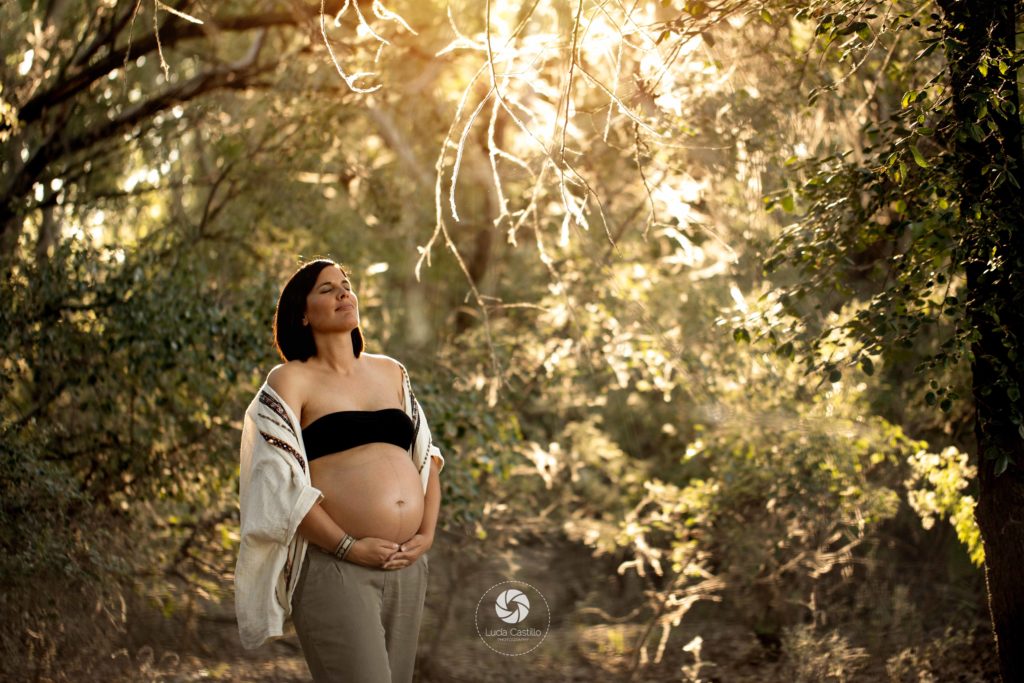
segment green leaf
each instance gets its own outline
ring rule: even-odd
[[[910,147],[912,153],[915,161],[917,165],[923,168],[929,168],[931,164],[929,164],[915,144],[911,144]]]
[[[833,368],[829,374],[829,382],[836,383],[840,381],[842,377],[841,371],[837,368]]]
[[[994,467],[994,475],[999,476],[1004,473],[1008,466],[1009,462],[1007,455],[1003,454],[997,460]]]
[[[744,342],[749,343],[751,339],[748,331],[744,327],[739,327],[734,330],[733,335],[734,340],[738,343]]]
[[[925,401],[927,405],[932,406],[936,404],[937,399],[935,392],[930,391],[925,394]]]
[[[788,194],[782,198],[781,203],[782,208],[788,213],[793,213],[795,209],[795,202],[794,198],[792,194]]]
[[[939,45],[939,39],[931,39],[935,42],[932,42],[914,57],[912,61],[917,61],[926,57]]]
[[[705,2],[699,1],[694,1],[692,2],[687,2],[684,7],[684,11],[699,19],[705,14],[707,7]]]
[[[861,368],[866,375],[872,376],[874,372],[874,368],[873,363],[870,357],[865,356],[861,360]]]

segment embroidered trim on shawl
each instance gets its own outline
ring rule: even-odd
[[[289,429],[286,424],[284,424],[273,418],[263,413],[259,413],[260,417],[261,417],[275,424],[283,429]]]
[[[276,447],[292,455],[305,473],[306,468],[303,459],[299,452],[285,442],[261,430],[260,433],[267,442]]]
[[[418,440],[421,420],[420,413],[417,408],[417,403],[407,371],[404,365],[400,364],[402,369],[405,382],[405,388],[408,390],[414,428],[414,436],[413,441],[410,447],[410,457],[415,459],[415,447]],[[432,440],[429,438],[426,450],[427,455],[423,462],[416,464],[418,473],[422,472],[424,466],[430,458],[429,451]]]
[[[260,391],[260,402],[266,405],[274,411],[284,422],[287,429],[295,436],[295,432],[291,425],[287,412],[284,406],[272,396],[265,391]]]

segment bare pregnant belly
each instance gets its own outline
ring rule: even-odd
[[[388,443],[371,443],[338,453],[320,457],[310,463],[312,485],[322,491],[324,498],[321,505],[333,520],[345,531],[358,538],[370,536],[401,543],[410,539],[420,527],[423,515],[424,497],[420,476],[407,451]]]

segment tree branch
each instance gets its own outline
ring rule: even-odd
[[[119,116],[69,139],[57,135],[57,128],[46,142],[38,147],[0,198],[0,235],[4,232],[11,217],[17,213],[12,205],[16,198],[24,196],[47,167],[58,159],[87,149],[156,114],[182,102],[186,102],[208,92],[223,88],[245,88],[248,84],[247,78],[255,76],[270,69],[272,65],[258,66],[257,61],[263,41],[262,33],[255,41],[249,52],[241,61],[204,72],[175,87],[170,88],[157,97],[140,103]]]
[[[280,26],[294,26],[318,16],[320,10],[305,6],[293,11],[234,16],[207,19],[204,26],[181,21],[167,22],[158,35],[155,31],[131,43],[132,55],[141,56],[157,51],[159,45],[165,49],[185,40],[204,37],[211,29],[218,32],[243,32]],[[28,100],[19,110],[19,118],[24,125],[38,120],[46,110],[80,94],[98,80],[124,66],[124,53],[128,49],[127,45],[112,49],[105,56]],[[94,54],[103,43],[99,43],[90,47],[89,52]],[[122,30],[127,20],[116,22],[116,30]],[[329,6],[340,6],[340,2],[330,2]]]

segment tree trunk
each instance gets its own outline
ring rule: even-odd
[[[1019,226],[1024,211],[1019,102],[1015,68],[1002,73],[996,63],[986,63],[986,57],[999,57],[999,49],[1015,50],[1016,3],[978,3],[967,0],[938,0],[943,11],[957,136],[954,140],[954,162],[960,178],[960,204],[967,289],[967,322],[976,335],[971,344],[972,391],[975,404],[979,498],[975,513],[985,547],[985,572],[989,605],[1004,683],[1024,681],[1024,584],[1020,573],[1024,563],[1024,429],[1021,425],[1024,354],[1024,236]],[[979,121],[979,103],[988,103],[987,120]],[[994,104],[998,98],[1013,104],[1003,110]],[[997,126],[990,132],[988,120]],[[970,133],[975,122],[980,129]]]
[[[60,230],[60,222],[57,217],[57,208],[54,204],[49,204],[42,209],[42,219],[39,228],[35,251],[37,266],[43,266],[50,258],[50,253],[57,241]]]

